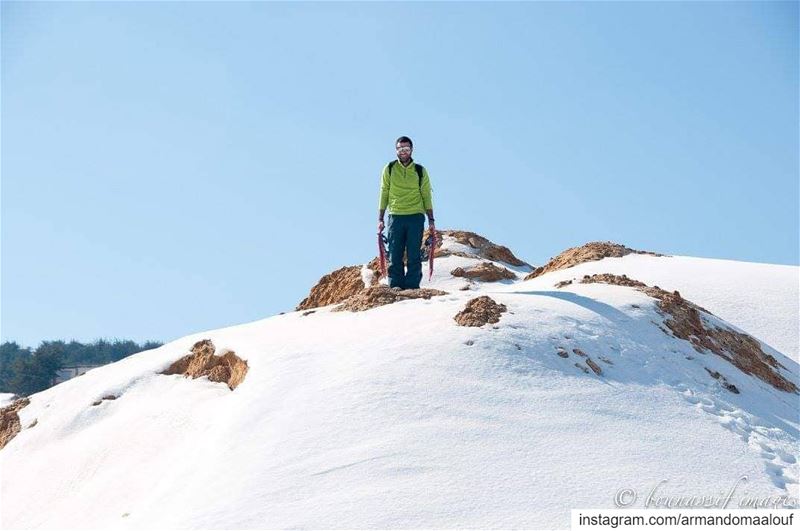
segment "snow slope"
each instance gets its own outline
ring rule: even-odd
[[[603,273],[626,274],[649,285],[657,285],[668,291],[678,290],[683,297],[701,306],[800,363],[800,269],[796,266],[778,265],[682,256],[658,256],[639,254],[632,254],[621,258],[606,258],[600,261],[586,263],[547,275],[547,283],[574,278],[580,279],[584,274]]]
[[[798,385],[798,364],[771,347],[797,355],[797,335],[775,323],[797,322],[796,294],[785,286],[798,269],[682,257],[629,256],[589,263],[522,282],[527,268],[516,268],[519,280],[484,284],[463,292],[464,280],[451,277],[446,272],[477,260],[456,255],[437,260],[437,274],[430,286],[450,292],[446,296],[405,301],[357,313],[331,312],[329,306],[307,316],[293,312],[233,327],[199,333],[100,368],[36,395],[20,413],[23,429],[0,453],[2,527],[212,528],[471,527],[569,528],[570,508],[613,507],[614,494],[623,487],[637,490],[640,500],[663,479],[662,495],[722,496],[744,475],[734,502],[746,496],[798,496],[798,395],[779,391],[714,355],[697,353],[688,342],[663,334],[652,298],[631,288],[599,284],[552,286],[559,279],[597,272],[624,272],[631,278],[675,290],[722,318],[765,341],[763,348],[787,368],[783,375]],[[223,384],[157,374],[205,337],[246,359],[251,367],[244,382],[232,392]],[[458,327],[452,319],[468,300],[484,293],[508,307],[497,326]],[[602,365],[601,377],[575,366],[574,347],[583,350]],[[742,393],[729,393],[704,368],[722,372]],[[110,393],[120,397],[91,407],[93,402]],[[559,346],[570,352],[568,360],[555,354]]]

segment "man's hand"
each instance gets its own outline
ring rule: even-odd
[[[378,225],[378,233],[379,233],[383,232],[384,228],[384,222],[383,220],[379,220]]]
[[[429,232],[434,232],[435,230],[435,225],[434,221],[429,221],[428,226],[429,224]]]

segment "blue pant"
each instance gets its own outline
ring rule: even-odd
[[[419,288],[422,277],[422,269],[420,252],[424,227],[425,214],[421,213],[405,215],[388,215],[388,228],[389,266],[388,271],[390,287],[399,287],[405,289],[414,289]],[[407,258],[407,272],[404,272],[403,256],[405,251]]]

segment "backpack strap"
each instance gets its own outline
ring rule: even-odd
[[[423,177],[423,171],[424,169],[422,165],[418,164],[415,163],[415,169],[418,175],[418,184],[420,189],[421,189]]]
[[[418,176],[418,185],[421,190],[422,183],[424,167],[420,164],[414,163],[415,169]],[[397,160],[392,160],[388,165],[388,175],[391,179],[391,173],[394,166],[397,162]]]

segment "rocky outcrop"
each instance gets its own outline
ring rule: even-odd
[[[589,366],[596,375],[600,375],[602,374],[602,370],[591,358],[587,356],[585,360],[587,365]]]
[[[525,277],[525,280],[535,278],[543,274],[575,266],[581,263],[600,260],[607,257],[621,257],[632,253],[641,254],[647,254],[655,256],[664,256],[657,253],[646,251],[641,251],[629,248],[623,245],[608,241],[606,242],[590,242],[578,247],[569,248],[550,260],[546,265],[537,268]]]
[[[117,399],[118,397],[114,395],[108,395],[104,396],[100,399],[92,403],[92,406],[96,406],[100,405],[103,401],[112,401]]]
[[[519,259],[505,246],[498,245],[483,237],[475,233],[467,231],[451,230],[437,231],[437,248],[435,253],[435,257],[454,255],[475,258],[476,256],[493,261],[503,262],[513,266],[530,266],[527,263]],[[476,250],[473,254],[463,253],[441,248],[444,236],[450,237],[458,243],[468,246]],[[425,238],[428,233],[426,229]]]
[[[385,286],[379,285],[364,289],[346,299],[339,305],[333,308],[333,312],[344,311],[349,311],[353,312],[364,311],[380,306],[394,303],[399,301],[420,298],[425,299],[429,299],[434,296],[444,295],[448,293],[440,290],[426,288],[399,290],[395,290]]]
[[[729,382],[726,377],[717,371],[706,368],[705,369],[711,377],[719,381],[721,386],[727,390],[735,394],[739,394],[740,393],[737,387]]]
[[[295,310],[300,311],[340,303],[369,287],[379,286],[380,270],[379,260],[376,256],[367,264],[367,268],[372,272],[370,286],[366,286],[362,274],[362,266],[356,265],[343,267],[323,276],[311,290],[308,296],[297,305]],[[437,242],[434,257],[454,255],[506,263],[513,266],[531,266],[518,258],[506,247],[498,245],[479,235],[468,231],[446,230],[436,230]],[[484,266],[476,270],[477,275],[483,275],[494,279],[494,277],[511,279],[516,278],[512,271],[492,265],[492,269]],[[471,252],[458,251],[442,248],[443,240],[445,236],[471,248]],[[427,237],[430,230],[426,229],[423,238],[423,242]],[[469,273],[462,275],[469,279]]]
[[[483,262],[478,265],[465,268],[457,267],[451,271],[451,276],[460,277],[478,280],[486,282],[491,282],[508,279],[515,279],[516,275],[508,269],[497,266],[491,262]]]
[[[297,311],[320,307],[341,302],[365,288],[361,273],[361,265],[343,267],[323,276],[311,290],[308,296],[296,307]],[[377,257],[368,263],[367,267],[373,271],[372,285],[376,285],[379,281],[380,267]]]
[[[467,302],[466,307],[453,318],[460,326],[479,327],[489,323],[498,323],[502,313],[507,311],[506,305],[497,303],[488,296],[480,296]]]
[[[675,337],[689,341],[696,351],[704,354],[711,352],[731,363],[743,372],[754,376],[782,391],[797,393],[798,387],[780,373],[780,369],[785,369],[775,358],[762,350],[759,342],[747,334],[725,327],[718,327],[709,323],[703,314],[714,315],[701,307],[683,298],[678,291],[669,292],[657,286],[652,287],[623,275],[603,274],[583,276],[582,283],[604,283],[632,287],[656,299],[658,312],[665,317],[664,323]]]
[[[21,424],[18,413],[19,411],[30,403],[29,398],[20,398],[9,405],[0,409],[0,449],[4,448],[21,430]]]
[[[602,375],[602,369],[598,364],[581,349],[576,347],[572,349],[573,353],[581,357],[586,364],[586,366],[580,363],[574,363],[574,366],[580,368],[583,372],[588,373],[590,368],[595,374],[599,376]],[[564,347],[558,346],[556,349],[556,353],[563,358],[569,358],[569,353]],[[606,363],[611,364],[607,359],[602,358]]]
[[[220,356],[215,355],[215,348],[211,340],[205,339],[194,344],[189,355],[184,356],[175,362],[165,371],[160,374],[181,374],[194,379],[207,376],[210,381],[226,383],[231,390],[235,389],[244,379],[248,371],[247,361],[241,359],[232,351],[226,351]]]

